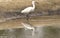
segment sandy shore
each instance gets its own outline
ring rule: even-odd
[[[47,26],[52,25],[53,26],[57,25],[55,26],[60,25],[60,16],[40,16],[38,17],[34,17],[30,18],[28,22],[32,24],[34,26]],[[23,19],[19,18],[21,19],[16,19],[8,20],[4,22],[1,22],[0,25],[0,31],[2,29],[15,28],[22,28],[24,27],[20,24],[23,22],[27,22],[26,18],[21,18]]]

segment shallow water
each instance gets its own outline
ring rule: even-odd
[[[60,38],[60,28],[52,26],[44,26],[42,27],[36,27],[36,29],[34,33],[35,33],[33,37],[32,34],[32,30],[25,30],[22,28],[16,29],[12,29],[0,30],[0,38]]]

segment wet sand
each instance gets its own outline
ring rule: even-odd
[[[55,25],[56,27],[58,25],[59,28],[60,22],[60,16],[54,15],[56,16],[42,16],[34,17],[30,18],[28,22],[32,24],[34,26],[43,26],[41,25],[46,26],[50,26],[48,25],[53,26]],[[18,18],[20,19],[15,19],[4,21],[6,22],[1,22],[0,25],[0,30],[4,29],[13,28],[23,28],[23,25],[20,24],[23,22],[27,22],[26,18]]]

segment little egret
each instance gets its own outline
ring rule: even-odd
[[[32,35],[34,35],[35,29],[30,23],[25,23],[27,22],[23,23],[24,22],[21,23],[25,28],[26,31],[28,29],[33,30],[32,33]]]
[[[21,13],[26,13],[27,15],[26,16],[28,21],[29,17],[29,13],[34,11],[35,9],[35,1],[32,1],[32,6],[30,7],[28,7],[22,10]],[[37,3],[37,2],[36,1],[36,3]]]

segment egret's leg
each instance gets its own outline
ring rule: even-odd
[[[29,20],[29,14],[27,14],[26,17],[27,20]]]

